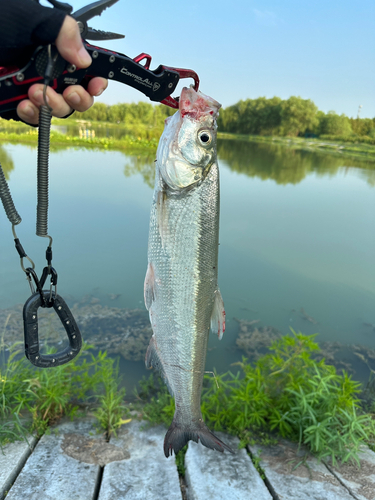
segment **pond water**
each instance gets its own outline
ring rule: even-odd
[[[236,341],[242,325],[258,320],[251,328],[271,327],[285,335],[292,329],[308,334],[318,333],[318,342],[349,344],[338,356],[352,360],[356,377],[364,381],[369,377],[375,341],[375,165],[339,156],[296,150],[270,144],[220,140],[218,150],[221,179],[221,209],[219,263],[219,282],[226,308],[227,329],[221,342],[211,334],[206,370],[226,371],[245,353],[237,348]],[[50,199],[49,232],[53,237],[53,263],[59,275],[58,292],[71,305],[79,302],[87,308],[92,304],[119,309],[145,309],[143,303],[143,282],[146,269],[149,214],[153,188],[154,157],[129,156],[121,152],[99,151],[69,148],[52,152],[50,158]],[[15,204],[24,221],[16,228],[19,238],[40,273],[45,264],[46,239],[35,236],[36,176],[36,149],[30,146],[6,144],[0,148],[0,160],[7,173]],[[0,209],[0,310],[9,309],[26,300],[30,294],[14,247],[10,224]],[[121,366],[129,389],[146,372],[143,361],[125,361],[122,357]],[[370,353],[363,364],[356,366],[354,344],[364,346],[357,357]],[[106,332],[108,338],[116,332]]]

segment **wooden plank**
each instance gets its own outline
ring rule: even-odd
[[[353,500],[353,496],[349,492],[330,471],[304,448],[298,449],[298,445],[284,440],[280,440],[277,445],[269,446],[251,446],[250,449],[253,457],[260,457],[260,465],[264,472],[274,498],[281,500]]]
[[[235,450],[235,455],[226,452],[222,453],[208,449],[200,444],[190,442],[185,458],[187,491],[188,498],[192,500],[272,500],[271,496],[263,481],[259,475],[245,449],[238,450],[239,440],[235,437],[217,433],[218,437]]]
[[[0,449],[0,500],[4,500],[3,499],[18,475],[35,446],[37,439],[33,436],[28,436],[28,443],[25,441],[19,441],[5,445],[1,451]]]
[[[366,447],[364,446],[359,454],[360,464],[360,468],[356,465],[349,463],[337,466],[333,466],[328,463],[327,466],[332,473],[349,489],[355,499],[360,500],[375,500],[375,453]]]
[[[44,435],[40,440],[7,495],[6,500],[54,500],[92,500],[93,498],[100,468],[91,452],[92,444],[96,443],[104,445],[105,441],[99,436],[95,437],[95,431],[92,420],[78,420],[73,422],[63,422],[52,428],[49,435]],[[82,450],[82,443],[86,444],[86,450]],[[74,458],[76,452],[80,458]],[[71,444],[76,443],[75,447]]]
[[[177,470],[174,458],[165,458],[163,450],[163,442],[166,429],[160,426],[144,430],[140,429],[145,423],[134,421],[121,427],[117,437],[112,437],[110,443],[122,449],[127,455],[125,459],[108,464],[104,469],[102,481],[98,500],[122,500],[126,495],[126,500],[166,499],[171,500],[181,500],[182,498]]]

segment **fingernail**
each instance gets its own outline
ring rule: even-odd
[[[40,103],[41,104],[45,103],[44,102],[43,91],[41,90],[37,90],[33,95],[34,99]],[[49,102],[49,98],[46,94],[46,101]]]
[[[35,113],[34,109],[30,106],[29,106],[24,109],[23,108],[23,112],[27,117],[31,118],[34,118],[36,116]]]
[[[104,89],[102,89],[98,91],[95,95],[95,97],[97,97],[101,95],[103,93]]]
[[[78,52],[78,56],[82,67],[86,67],[90,65],[92,61],[91,57],[90,56],[86,50],[85,47],[82,46],[80,50]]]
[[[78,105],[80,103],[81,99],[78,93],[74,92],[73,92],[67,96],[67,98],[71,104]]]

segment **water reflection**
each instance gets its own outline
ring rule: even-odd
[[[14,169],[14,165],[13,160],[11,156],[1,144],[0,147],[0,163],[1,165],[6,179],[9,180],[9,173]]]
[[[126,177],[130,177],[136,174],[141,174],[144,181],[149,187],[153,188],[154,184],[155,176],[155,154],[145,154],[131,157],[127,157],[127,162],[124,167],[124,174]]]
[[[273,179],[279,185],[298,184],[309,175],[313,173],[318,176],[328,176],[333,177],[340,172],[348,173],[352,169],[356,169],[358,175],[364,179],[370,186],[375,186],[375,164],[365,160],[341,157],[320,152],[313,152],[293,149],[288,147],[277,145],[236,141],[224,139],[218,139],[218,151],[219,161],[224,160],[231,170],[252,177],[257,177],[263,180]],[[124,176],[129,177],[136,174],[141,174],[146,184],[150,187],[154,187],[155,168],[154,164],[156,155],[144,153],[130,158],[124,153],[127,159],[124,169]]]
[[[335,176],[341,168],[359,168],[364,169],[361,174],[371,186],[375,186],[375,164],[365,160],[348,158],[315,151],[313,152],[295,149],[279,145],[267,143],[259,143],[243,141],[235,141],[228,139],[219,139],[218,144],[218,156],[227,162],[231,170],[264,180],[271,179],[278,184],[298,184],[309,174],[314,173],[319,176],[324,175]]]

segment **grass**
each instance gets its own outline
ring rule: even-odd
[[[51,151],[69,146],[121,151],[125,150],[130,154],[144,151],[150,153],[156,151],[160,134],[156,136],[148,130],[131,125],[127,126],[107,123],[95,122],[91,122],[86,126],[93,130],[104,127],[104,128],[118,131],[122,130],[125,136],[120,139],[112,137],[91,137],[84,138],[74,134],[67,134],[61,133],[55,130],[51,130]],[[14,144],[23,143],[37,145],[38,139],[38,129],[16,121],[10,120],[0,120],[0,142],[9,142]],[[77,128],[82,126],[82,121],[74,119],[61,119],[53,118],[52,125],[60,125]]]
[[[14,350],[7,361],[0,369],[0,445],[25,436],[30,432],[41,435],[62,416],[77,417],[83,404],[90,402],[100,429],[106,433],[107,439],[126,421],[127,409],[124,405],[125,390],[121,386],[121,381],[118,374],[118,367],[115,360],[108,358],[105,352],[100,352],[96,355],[90,353],[90,346],[84,345],[81,354],[68,364],[49,369],[38,369],[31,365],[24,357],[20,357],[20,351]]]
[[[213,430],[229,432],[240,437],[242,446],[253,443],[256,436],[261,436],[261,443],[269,443],[275,435],[285,437],[305,446],[320,459],[330,458],[333,463],[351,461],[359,464],[358,454],[361,444],[367,444],[373,447],[375,440],[375,425],[372,414],[363,413],[358,396],[361,391],[359,383],[352,380],[346,373],[339,375],[333,366],[326,364],[324,360],[317,362],[311,356],[320,349],[313,337],[293,332],[274,343],[271,348],[271,353],[262,357],[253,365],[244,360],[236,365],[241,369],[238,373],[216,374],[216,380],[206,375],[202,397],[202,412],[204,420]],[[174,411],[174,403],[164,387],[152,378],[141,383],[140,397],[146,399],[143,409],[143,416],[152,422],[170,424]]]
[[[157,143],[156,139],[149,139],[136,138],[131,136],[127,136],[122,139],[106,138],[102,138],[94,137],[85,139],[75,136],[67,135],[51,130],[51,150],[59,146],[67,146],[93,148],[112,150],[125,150],[131,153],[145,150],[148,151],[156,151]],[[23,132],[0,132],[0,142],[6,142],[15,144],[22,143],[34,144],[37,145],[38,139],[37,129],[33,129]]]

